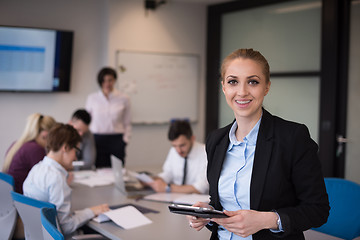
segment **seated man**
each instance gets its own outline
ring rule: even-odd
[[[23,189],[24,195],[35,199],[51,203],[56,205],[57,214],[61,230],[66,237],[66,239],[73,234],[80,227],[99,214],[109,210],[108,204],[104,204],[73,212],[71,212],[71,189],[67,182],[68,170],[72,170],[72,163],[76,158],[76,154],[81,138],[76,130],[70,125],[58,124],[51,129],[48,135],[47,144],[48,153],[43,160],[36,164],[29,173],[23,185]]]
[[[163,172],[156,177],[155,177],[153,182],[147,184],[157,192],[195,193],[208,194],[208,183],[206,177],[207,159],[205,149],[205,145],[195,141],[195,136],[193,136],[191,127],[188,121],[178,120],[171,123],[168,134],[168,139],[170,140],[172,147],[169,152],[166,160],[163,166]]]
[[[78,155],[77,159],[84,162],[84,166],[77,166],[73,168],[76,170],[90,170],[95,169],[96,149],[94,137],[90,130],[89,131],[89,126],[91,121],[91,117],[89,113],[84,109],[79,109],[74,112],[71,119],[68,124],[72,125],[78,132],[81,137],[82,137],[82,141],[80,147],[81,150]]]

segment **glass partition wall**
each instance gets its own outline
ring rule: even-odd
[[[264,102],[264,107],[274,114],[290,120],[307,124],[312,138],[319,143],[319,155],[325,177],[344,177],[346,149],[343,142],[346,137],[347,121],[348,68],[349,28],[349,12],[351,0],[252,0],[250,1],[234,1],[221,4],[212,5],[208,7],[207,75],[206,96],[206,133],[229,123],[234,119],[233,113],[228,107],[221,91],[219,68],[222,59],[235,49],[242,48],[253,48],[262,52],[268,60],[270,65],[272,86],[269,93]]]
[[[320,67],[321,17],[321,1],[317,0],[296,1],[249,9],[223,14],[221,24],[221,59],[225,58],[232,51],[239,48],[252,48],[261,52],[269,61],[272,83],[269,94],[265,98],[264,107],[274,115],[278,115],[286,119],[303,123],[307,125],[314,140],[318,142],[319,108]],[[224,126],[230,123],[234,118],[231,110],[228,106],[220,88],[219,99],[220,103],[219,116],[219,126]]]

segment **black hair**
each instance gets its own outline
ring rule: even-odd
[[[101,87],[103,82],[104,82],[104,79],[105,75],[112,75],[116,81],[117,77],[117,75],[115,70],[113,68],[107,67],[105,67],[101,69],[98,74],[97,80],[100,87]]]
[[[72,119],[77,119],[82,121],[87,125],[89,125],[91,121],[91,115],[84,109],[79,109],[75,111],[72,116]]]
[[[168,138],[171,142],[172,141],[176,139],[181,135],[183,135],[187,138],[190,139],[192,136],[193,135],[191,127],[189,121],[185,120],[174,120],[176,121],[171,121],[170,126],[168,133]]]

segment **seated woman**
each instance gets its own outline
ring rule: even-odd
[[[67,183],[68,171],[72,169],[72,162],[76,160],[76,155],[80,144],[81,138],[77,131],[72,126],[58,123],[54,128],[52,128],[48,135],[47,147],[48,153],[43,160],[36,164],[29,173],[23,185],[24,195],[39,200],[49,202],[56,205],[58,219],[63,233],[66,237],[70,236],[80,227],[97,215],[109,210],[108,204],[104,204],[89,208],[84,209],[79,211],[71,212],[71,189]]]
[[[7,152],[4,164],[2,171],[7,173],[12,176],[13,176],[15,184],[15,191],[19,193],[23,193],[23,188],[22,190],[23,183],[32,167],[42,159],[46,154],[46,140],[48,132],[56,123],[52,117],[48,116],[44,116],[38,113],[35,113],[30,115],[27,119],[26,125],[22,135],[16,142],[12,144]]]

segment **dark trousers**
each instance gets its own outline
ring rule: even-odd
[[[95,141],[97,154],[95,164],[96,168],[107,167],[111,167],[111,163],[110,156],[113,155],[117,157],[122,160],[123,164],[124,167],[125,163],[125,150],[126,144],[123,140],[123,134],[94,134]]]

